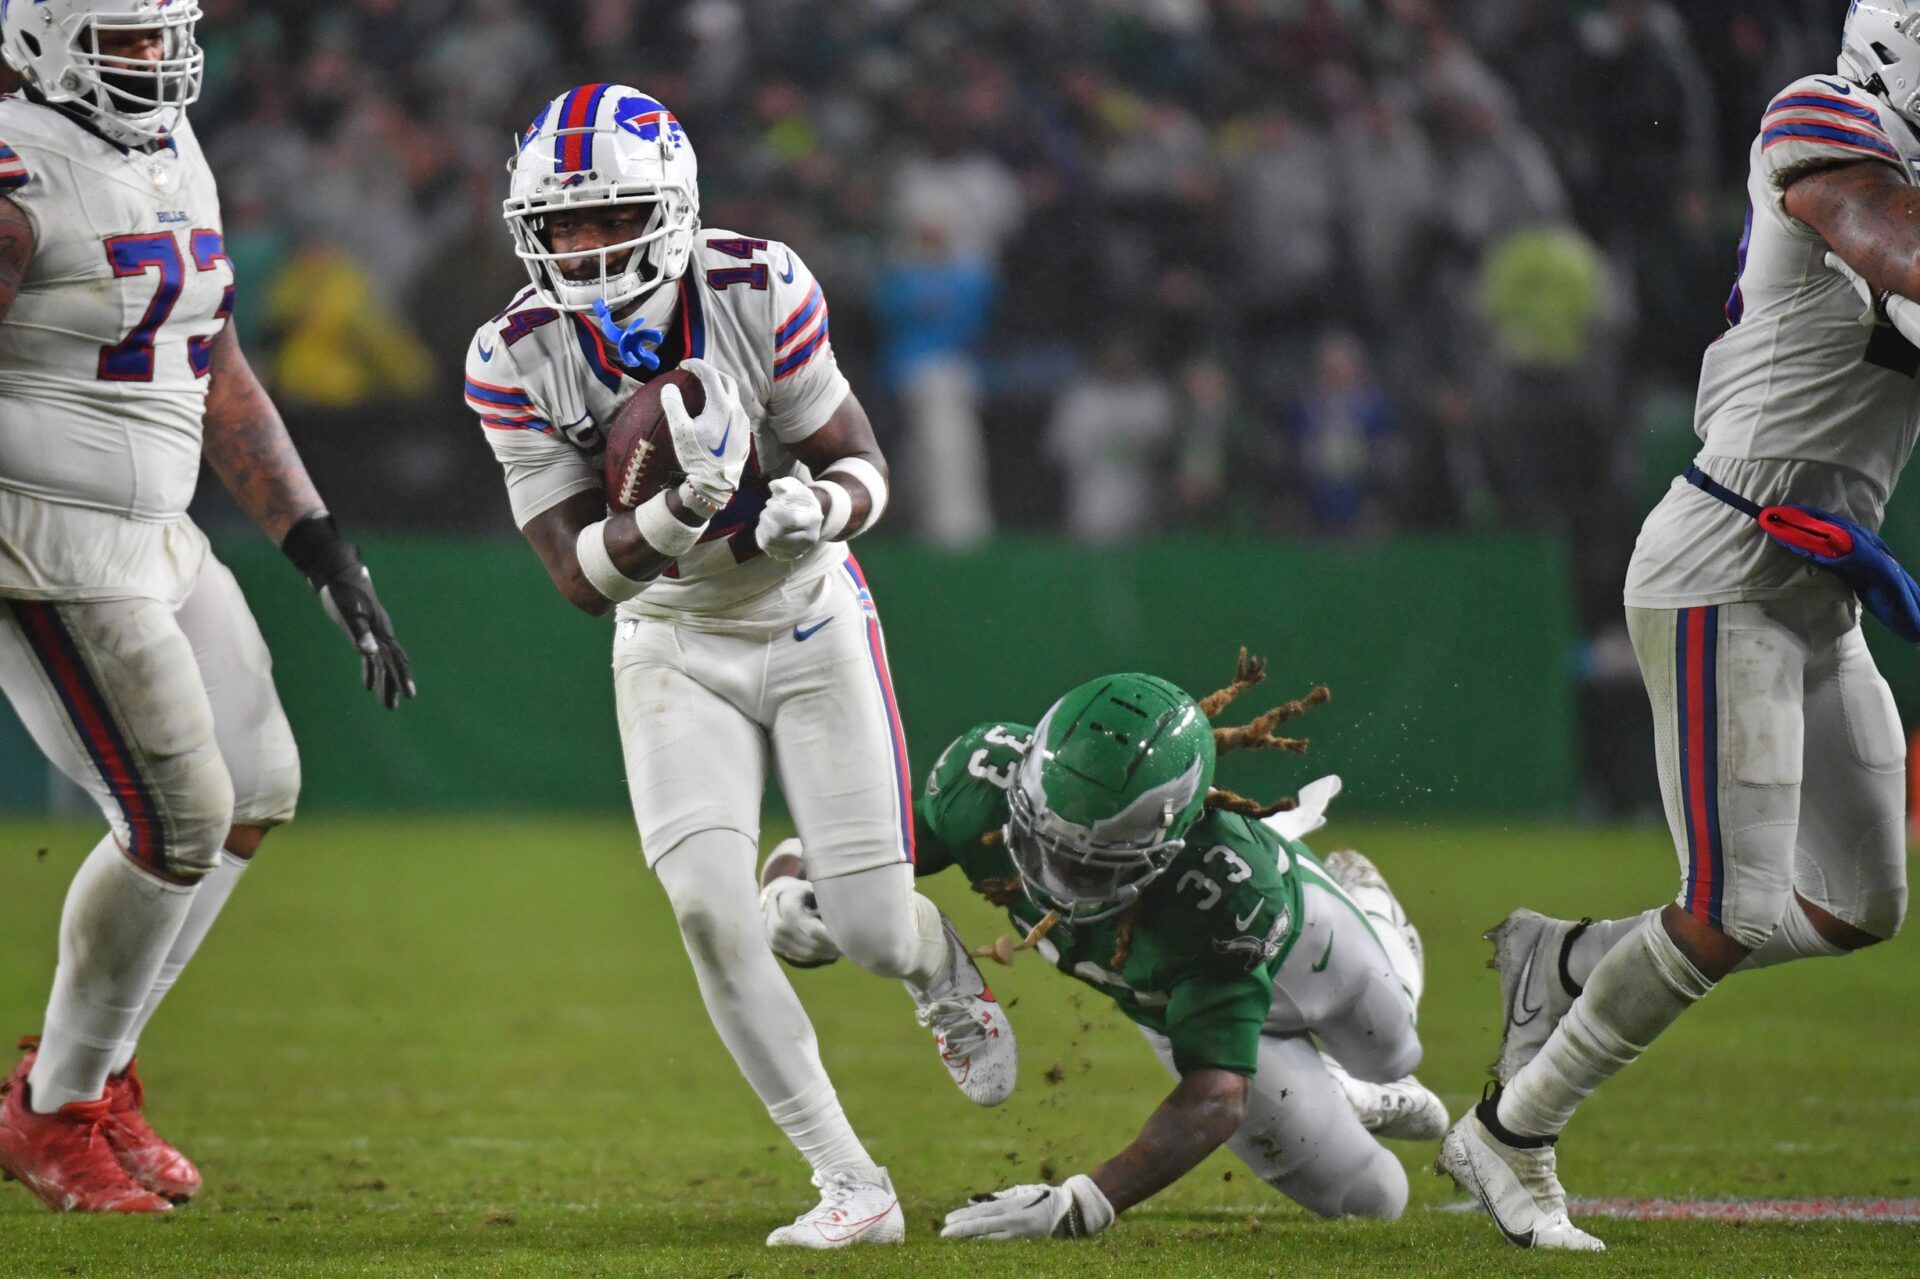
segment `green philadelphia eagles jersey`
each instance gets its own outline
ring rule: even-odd
[[[1273,977],[1301,928],[1301,891],[1293,859],[1312,857],[1302,844],[1283,840],[1265,826],[1235,814],[1207,813],[1187,832],[1184,849],[1127,913],[1094,923],[1056,926],[1037,947],[1057,968],[1111,997],[1132,1020],[1169,1038],[1178,1070],[1210,1066],[1254,1076],[1258,1041],[1271,1002]],[[1007,794],[1034,730],[1026,725],[980,724],[954,741],[938,759],[915,805],[917,873],[926,876],[956,864],[976,888],[992,887],[1024,935],[1045,913],[1021,892],[1014,862],[998,836],[1008,817]],[[1130,924],[1132,934],[1118,963],[1122,929]]]

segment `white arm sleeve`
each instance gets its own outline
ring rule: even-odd
[[[1889,320],[1900,333],[1916,346],[1920,348],[1920,304],[1896,294],[1888,294],[1885,300],[1884,309]]]

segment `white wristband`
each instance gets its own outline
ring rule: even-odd
[[[820,541],[830,541],[838,539],[846,527],[852,513],[852,498],[844,486],[831,479],[814,480],[814,487],[824,491],[827,497],[820,530]]]
[[[865,518],[845,530],[845,537],[850,538],[871,528],[879,521],[887,506],[889,495],[888,487],[878,468],[864,458],[848,457],[836,461],[823,472],[823,478],[838,473],[861,484],[869,494],[870,508]]]
[[[604,533],[607,520],[601,520],[581,529],[576,542],[576,555],[583,575],[607,599],[616,603],[631,599],[643,591],[649,583],[628,578],[614,564],[605,546]]]
[[[1900,295],[1890,293],[1885,296],[1883,307],[1892,325],[1911,342],[1920,345],[1920,305]]]
[[[634,510],[633,515],[641,535],[655,551],[669,558],[675,558],[694,548],[707,526],[707,520],[696,526],[686,525],[668,509],[666,493],[662,491]]]
[[[709,520],[726,506],[725,502],[716,502],[697,489],[689,482],[683,482],[677,490],[678,497],[687,510],[704,520]]]
[[[1101,1233],[1112,1224],[1116,1215],[1106,1195],[1091,1178],[1083,1174],[1076,1174],[1065,1181],[1062,1186],[1072,1195],[1077,1215],[1078,1234],[1085,1236]]]

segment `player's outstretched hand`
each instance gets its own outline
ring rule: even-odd
[[[680,367],[698,378],[706,398],[700,414],[689,414],[678,386],[668,385],[661,391],[660,404],[667,421],[680,467],[687,475],[687,486],[716,510],[726,505],[735,492],[750,449],[751,433],[733,379],[709,362],[696,358],[683,361]]]
[[[755,531],[758,544],[773,559],[784,562],[795,561],[820,542],[824,514],[819,500],[807,485],[792,477],[781,477],[771,481],[769,499],[763,509]]]
[[[282,549],[312,584],[327,614],[340,626],[361,655],[363,686],[376,694],[387,709],[394,709],[402,698],[414,698],[416,691],[408,656],[396,638],[389,615],[381,603],[357,548],[341,537],[331,516],[321,511],[297,521],[282,541]]]
[[[402,698],[414,698],[416,691],[407,654],[396,638],[389,616],[376,595],[369,571],[362,564],[329,580],[320,589],[322,603],[329,615],[341,626],[362,656],[363,686],[374,692],[387,709],[395,709]]]
[[[1040,1184],[1020,1185],[986,1195],[977,1195],[966,1205],[947,1214],[940,1235],[945,1238],[1023,1239],[1028,1238],[1073,1238],[1096,1234],[1112,1224],[1115,1214],[1107,1198],[1089,1176],[1075,1175],[1059,1186]]]

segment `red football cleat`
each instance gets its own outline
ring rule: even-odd
[[[130,1212],[170,1212],[171,1203],[137,1184],[121,1165],[105,1133],[112,1103],[107,1096],[95,1101],[70,1103],[51,1115],[38,1115],[27,1106],[27,1072],[34,1055],[29,1052],[0,1090],[0,1172],[9,1180],[19,1180],[55,1211]]]
[[[121,1167],[142,1187],[178,1204],[190,1200],[201,1187],[202,1178],[196,1166],[182,1153],[161,1137],[144,1118],[144,1089],[134,1059],[123,1074],[108,1079],[106,1096],[111,1105],[103,1131]]]

